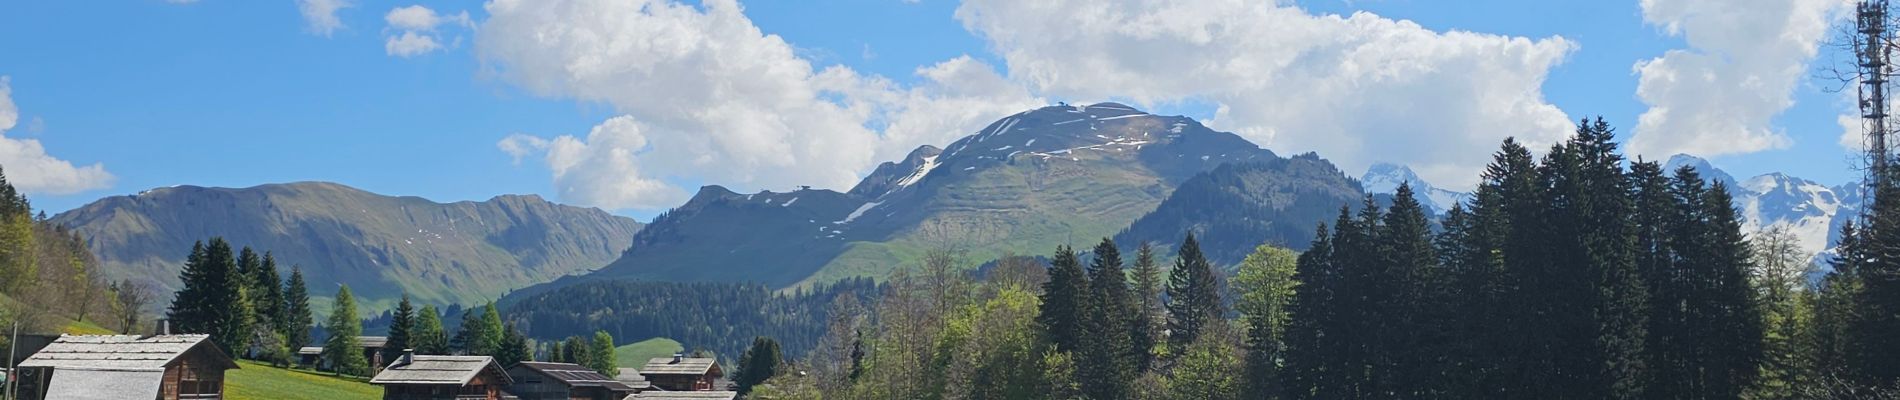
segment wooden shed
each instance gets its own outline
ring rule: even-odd
[[[240,367],[204,335],[162,335],[145,337],[124,335],[68,336],[61,337],[21,363],[22,370],[38,370],[34,393],[24,393],[23,399],[73,400],[182,399],[223,399],[224,371]]]
[[[669,358],[653,358],[639,371],[653,387],[665,391],[708,391],[716,389],[716,382],[724,376],[715,358],[688,358],[678,353]]]
[[[524,400],[619,400],[637,391],[634,387],[583,366],[569,363],[521,362],[509,368],[507,372],[514,381],[506,390]]]
[[[491,356],[434,356],[406,353],[373,377],[369,383],[384,387],[384,400],[497,400],[503,397],[503,388],[511,384],[512,379]]]

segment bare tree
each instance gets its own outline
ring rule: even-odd
[[[131,334],[139,325],[141,312],[144,307],[153,300],[154,292],[149,286],[128,279],[112,284],[113,301],[112,308],[121,333]]]

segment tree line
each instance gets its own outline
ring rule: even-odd
[[[740,283],[625,281],[589,282],[513,300],[504,317],[530,337],[549,340],[559,340],[566,337],[589,337],[600,331],[631,341],[660,337],[673,339],[688,347],[728,357],[740,355],[755,337],[771,337],[782,343],[785,354],[800,358],[815,344],[823,332],[827,303],[840,294],[855,297],[874,295],[877,285],[869,279],[859,278],[779,294],[763,285]]]
[[[1410,188],[1402,185],[1388,208],[1370,199],[1341,208],[1333,222],[1317,226],[1305,253],[1263,244],[1227,276],[1211,266],[1192,233],[1182,241],[1165,273],[1150,246],[1140,244],[1127,264],[1117,243],[1107,239],[1084,251],[1059,246],[1046,267],[1028,258],[1005,259],[979,279],[953,273],[959,252],[947,249],[926,257],[920,268],[891,276],[871,305],[842,295],[831,304],[825,334],[811,352],[751,389],[756,398],[1089,399],[1563,398],[1894,398],[1900,359],[1900,229],[1900,197],[1880,196],[1900,185],[1881,183],[1866,223],[1846,228],[1840,253],[1819,283],[1808,285],[1806,262],[1785,230],[1746,234],[1728,188],[1687,168],[1666,172],[1658,163],[1622,158],[1607,122],[1581,122],[1575,135],[1536,158],[1521,144],[1507,139],[1495,155],[1470,203],[1456,206],[1435,228]]]
[[[85,239],[67,227],[50,223],[43,211],[35,213],[26,195],[18,190],[0,172],[0,329],[11,329],[17,326],[22,334],[56,333],[72,329],[102,329],[124,333],[142,329],[141,311],[151,300],[154,291],[146,283],[127,280],[111,281],[103,274]],[[11,337],[0,337],[0,351],[8,347]]]
[[[281,278],[275,257],[268,251],[260,253],[247,246],[234,252],[231,244],[219,236],[193,243],[180,274],[181,289],[174,294],[165,314],[172,333],[207,334],[226,354],[284,365],[289,363],[296,350],[312,344],[311,329],[314,324],[307,286],[300,268],[294,265],[288,278]],[[350,307],[349,316],[355,316],[354,303],[346,287],[340,288],[336,305]]]

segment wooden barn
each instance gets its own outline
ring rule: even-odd
[[[676,354],[670,358],[652,358],[639,372],[656,389],[664,391],[708,391],[720,389],[716,384],[724,375],[715,358],[688,358],[681,354]]]
[[[513,383],[512,379],[491,356],[441,356],[415,355],[411,352],[407,352],[374,376],[369,383],[384,387],[384,400],[498,400],[503,398],[503,388]]]
[[[506,370],[515,383],[507,387],[507,391],[523,400],[619,400],[638,391],[634,387],[583,366],[569,363],[520,362]]]
[[[240,367],[204,335],[160,335],[144,337],[127,335],[69,336],[61,337],[21,363],[21,370],[37,370],[33,375],[40,380],[31,386],[37,390],[22,395],[21,399],[44,399],[49,400],[222,399],[225,371]]]

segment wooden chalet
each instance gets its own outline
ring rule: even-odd
[[[441,356],[415,355],[411,352],[407,352],[371,379],[370,384],[384,387],[384,400],[498,400],[503,398],[503,388],[513,383],[512,378],[491,356]]]
[[[724,375],[715,358],[688,358],[681,354],[676,354],[670,358],[653,358],[640,370],[640,374],[655,388],[662,391],[711,391],[719,388],[716,384]]]
[[[357,336],[365,360],[369,363],[372,373],[379,372],[387,363],[383,356],[388,340],[386,336]],[[306,368],[322,370],[331,370],[330,362],[322,358],[322,346],[309,346],[297,349],[298,364]]]
[[[520,362],[506,370],[515,383],[507,387],[507,391],[523,400],[619,400],[638,391],[634,387],[583,366],[569,363]]]
[[[150,336],[112,335],[62,336],[21,363],[22,372],[30,371],[39,381],[23,386],[21,400],[125,400],[148,399],[169,400],[192,399],[222,399],[225,371],[240,367],[204,335],[160,335]]]

